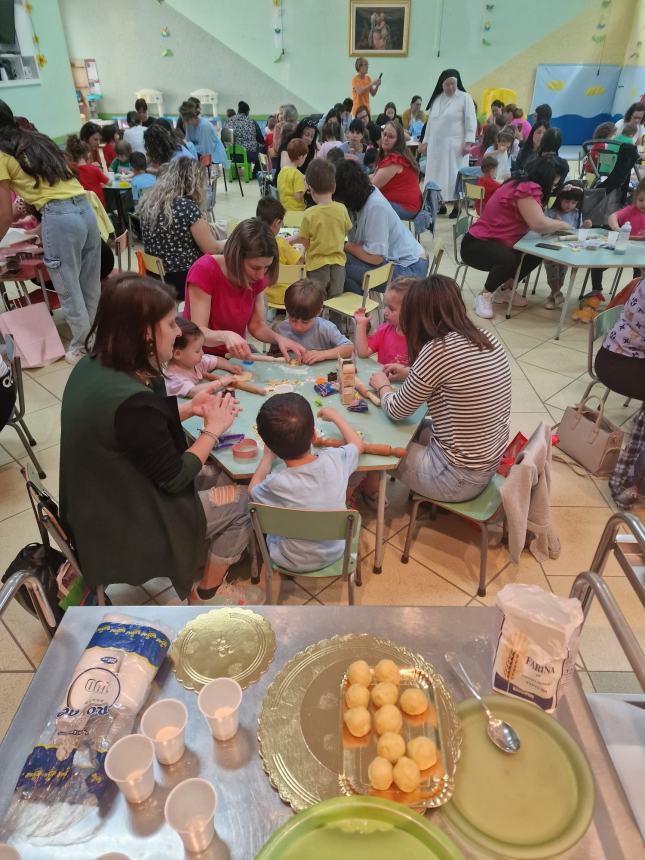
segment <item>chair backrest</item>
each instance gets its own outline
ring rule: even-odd
[[[348,532],[347,525],[350,518],[352,524],[351,537],[361,528],[361,515],[355,510],[333,510],[329,511],[297,510],[275,507],[249,502],[249,514],[256,516],[263,533],[286,538],[322,541],[345,540]]]
[[[221,140],[224,144],[229,144],[233,143],[234,139],[234,134],[231,128],[223,127],[220,134]]]
[[[115,237],[114,243],[117,259],[118,270],[123,272],[122,261],[122,255],[128,251],[129,245],[129,236],[127,228],[120,235]]]
[[[227,221],[227,236],[230,236],[235,228],[240,222],[240,220],[235,218],[229,218]]]
[[[433,275],[437,273],[444,251],[442,241],[438,236],[434,243],[432,259],[430,263],[428,274]]]
[[[147,271],[156,274],[163,282],[165,275],[165,268],[163,262],[160,258],[142,251],[144,263]]]
[[[285,214],[283,221],[283,226],[285,227],[294,228],[292,227],[299,228],[302,224],[303,217],[304,215],[304,211],[294,210],[288,210]]]
[[[234,141],[232,143],[226,146],[226,153],[229,159],[234,159],[237,164],[248,164],[248,158],[247,149]]]
[[[465,196],[470,199],[473,200],[483,201],[485,193],[484,187],[472,182],[464,181],[464,188]]]
[[[391,278],[393,263],[389,262],[383,265],[367,271],[364,275],[363,280],[363,285],[364,304],[367,299],[370,291],[376,290],[384,286],[386,288]]]
[[[277,282],[282,286],[288,286],[297,281],[306,277],[306,270],[304,265],[294,264],[295,265],[280,264],[278,278]]]
[[[587,358],[587,370],[591,377],[595,379],[596,377],[594,370],[594,342],[600,338],[604,338],[620,318],[624,307],[623,305],[618,305],[599,312],[589,327],[589,334]]]
[[[5,332],[2,336],[4,343],[4,350],[5,356],[10,368],[15,387],[16,395],[16,401],[13,409],[8,419],[8,423],[16,419],[22,418],[25,413],[24,387],[20,357],[16,354],[13,336]]]
[[[459,239],[463,237],[468,231],[470,224],[470,220],[467,214],[458,218],[453,225],[453,246],[454,256],[457,263],[462,263],[462,261],[459,246]]]

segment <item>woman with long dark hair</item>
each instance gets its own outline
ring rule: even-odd
[[[504,347],[494,335],[475,326],[469,318],[457,284],[450,277],[434,275],[413,282],[404,297],[398,323],[406,339],[410,368],[391,363],[371,376],[370,383],[381,399],[383,411],[396,422],[412,415],[422,405],[427,405],[432,421],[422,426],[395,473],[400,480],[413,490],[433,499],[458,502],[473,498],[481,493],[497,470],[508,441],[511,403],[511,372]],[[395,393],[391,383],[395,381],[404,383]]]
[[[58,146],[49,138],[35,131],[25,131],[19,128],[8,105],[0,100],[0,239],[5,235],[13,220],[11,191],[38,210],[41,219],[44,260],[72,335],[65,359],[74,364],[85,351],[85,340],[93,322],[100,294],[101,243],[96,217],[85,192]]]
[[[538,157],[540,145],[544,135],[549,127],[547,122],[539,121],[533,125],[527,138],[522,144],[517,158],[515,164],[515,171],[525,170],[529,163],[533,160]]]
[[[420,211],[422,199],[419,184],[419,172],[418,163],[406,145],[402,126],[396,121],[387,121],[382,131],[375,171],[371,177],[372,184],[381,190],[382,194],[390,203],[395,212],[402,218],[412,218]]]
[[[95,163],[102,167],[100,152],[100,145],[102,138],[102,130],[100,126],[90,121],[83,124],[79,132],[80,140],[87,144],[90,149],[90,159],[89,163]],[[109,167],[109,162],[106,166]]]

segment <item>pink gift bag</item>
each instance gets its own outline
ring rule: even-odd
[[[16,352],[24,369],[46,365],[64,356],[65,351],[61,340],[48,308],[44,303],[38,303],[19,308],[0,314],[0,334],[10,334],[14,340]]]

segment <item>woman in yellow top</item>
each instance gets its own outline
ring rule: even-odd
[[[357,73],[352,79],[352,101],[353,99],[352,113],[355,118],[359,107],[365,107],[370,111],[370,95],[375,96],[383,80],[381,75],[373,82],[368,75],[368,61],[362,57],[358,57],[355,63],[355,68]]]
[[[85,351],[85,342],[93,322],[100,294],[101,241],[96,217],[86,194],[56,144],[49,138],[35,131],[23,130],[18,126],[8,105],[0,99],[0,240],[12,224],[12,191],[37,210],[41,219],[44,260],[73,336],[65,359],[75,364]]]

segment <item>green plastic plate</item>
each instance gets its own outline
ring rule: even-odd
[[[520,752],[512,755],[498,750],[487,737],[485,715],[475,699],[462,702],[457,708],[462,724],[462,750],[457,772],[455,789],[451,800],[441,811],[463,836],[483,848],[514,860],[540,860],[565,852],[582,838],[593,817],[595,794],[593,778],[586,759],[574,741],[555,719],[529,703],[500,696],[489,696],[485,700],[495,716],[507,721],[515,728],[521,740]]]
[[[275,833],[256,856],[256,860],[377,860],[463,860],[463,855],[450,839],[421,815],[400,804],[374,797],[356,796],[332,798],[325,800],[294,816]]]

